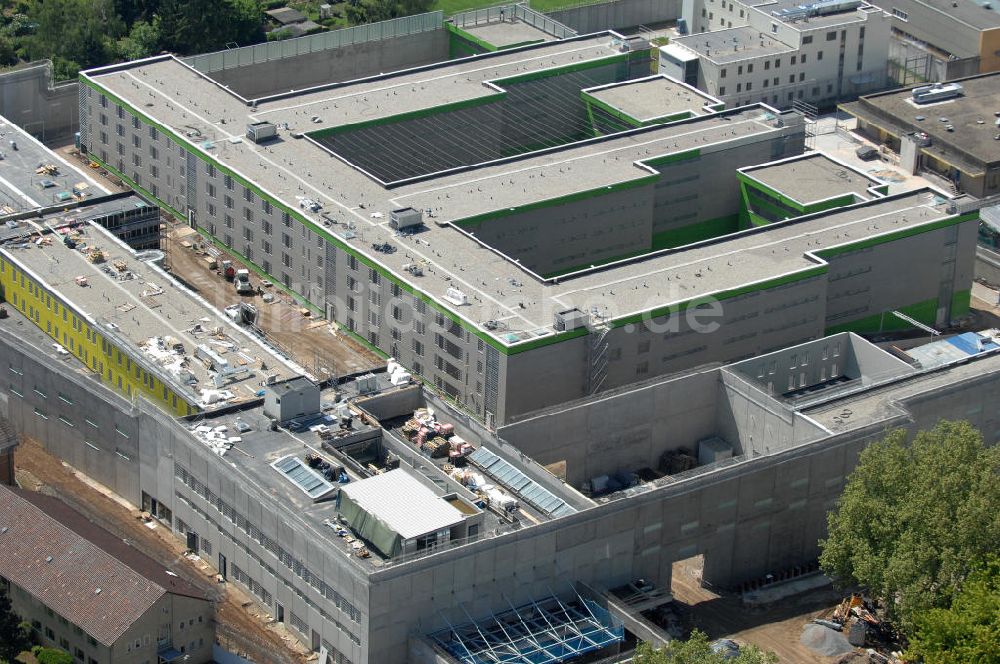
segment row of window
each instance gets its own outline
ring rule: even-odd
[[[240,514],[208,488],[179,464],[175,464],[175,476],[184,484],[192,489],[225,517],[275,556],[281,562],[298,576],[315,587],[325,597],[329,599],[354,622],[360,623],[361,612],[330,586],[275,541],[264,534],[261,529]]]

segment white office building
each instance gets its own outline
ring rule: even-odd
[[[752,0],[686,0],[683,5],[684,24],[691,34],[678,38],[660,49],[660,71],[697,87],[722,100],[729,108],[759,102],[786,109],[798,101],[821,106],[885,87],[891,19],[882,9],[858,0],[826,0],[803,5],[790,0],[759,2]]]

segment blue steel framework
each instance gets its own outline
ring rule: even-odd
[[[431,634],[430,638],[462,664],[557,664],[624,641],[624,629],[607,611],[596,604],[579,596],[565,603],[552,593],[549,597],[493,615],[489,618],[478,622],[472,621]]]

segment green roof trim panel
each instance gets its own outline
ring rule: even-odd
[[[654,167],[700,158],[700,148],[693,148],[695,149],[670,154],[658,157],[654,157],[642,160],[639,162],[650,167]]]
[[[739,215],[735,214],[690,224],[654,234],[652,238],[651,251],[678,247],[734,233],[739,230]]]
[[[450,21],[446,21],[444,25],[447,31],[454,36],[467,41],[477,46],[487,52],[494,52],[498,50],[498,47],[460,28]]]
[[[589,112],[591,106],[599,108],[610,115],[634,127],[642,126],[642,122],[636,118],[594,97],[585,91],[581,91],[581,99],[587,104]]]
[[[808,214],[827,210],[839,207],[843,207],[855,204],[858,200],[852,192],[841,196],[831,198],[811,204],[805,206],[805,213]]]
[[[591,94],[585,91],[581,91],[581,97],[586,104],[599,108],[614,117],[635,127],[648,126],[658,124],[662,124],[691,118],[695,115],[690,111],[682,111],[677,113],[661,116],[644,121],[628,114],[622,110],[611,105],[595,97]]]
[[[741,184],[773,198],[790,207],[804,213],[806,210],[806,206],[788,197],[774,189],[751,177],[737,170],[736,175]]]

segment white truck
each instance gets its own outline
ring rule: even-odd
[[[250,280],[249,271],[246,269],[240,269],[235,272],[234,285],[235,289],[238,294],[252,294],[255,292]]]

